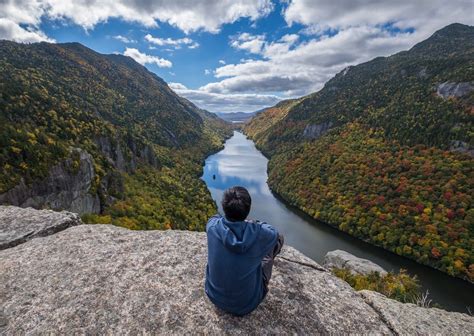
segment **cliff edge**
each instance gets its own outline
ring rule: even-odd
[[[330,334],[335,333],[386,334],[471,334],[474,330],[474,318],[464,314],[400,303],[370,291],[355,292],[348,284],[334,276],[321,266],[289,246],[285,248],[276,260],[269,294],[256,311],[242,318],[234,317],[216,309],[205,296],[203,285],[207,253],[205,234],[185,231],[133,231],[108,225],[82,225],[74,219],[71,225],[64,225],[57,230],[49,230],[50,235],[31,239],[18,245],[0,251],[0,334],[114,334],[173,333],[240,334]],[[37,222],[51,217],[53,213],[13,207],[0,207],[0,241],[6,245],[13,220],[32,216],[36,218],[35,233],[42,225],[50,227],[50,222]],[[54,213],[55,218],[63,216],[67,218],[75,217],[70,212]]]

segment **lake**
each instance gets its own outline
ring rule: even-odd
[[[430,298],[448,310],[466,312],[466,307],[474,308],[474,285],[441,272],[367,243],[342,232],[326,224],[315,220],[296,209],[286,204],[271,192],[267,183],[267,158],[256,148],[254,143],[243,134],[235,131],[233,136],[226,141],[224,149],[217,153],[208,157],[204,165],[203,179],[222,213],[220,202],[224,190],[232,186],[239,185],[248,189],[252,198],[252,209],[249,217],[267,222],[275,226],[285,237],[285,243],[294,247],[320,264],[328,251],[340,249],[370,260],[389,270],[397,271],[401,268],[406,269],[409,274],[418,276],[424,291],[429,290]]]

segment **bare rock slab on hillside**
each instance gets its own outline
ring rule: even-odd
[[[354,274],[358,274],[365,275],[369,274],[373,272],[377,272],[382,276],[387,274],[386,270],[377,264],[369,260],[357,257],[352,254],[342,250],[335,250],[327,253],[324,258],[323,265],[328,268],[346,268]]]
[[[205,234],[180,231],[132,231],[108,225],[79,225],[48,237],[34,239],[24,244],[0,252],[0,313],[4,321],[0,334],[105,334],[181,334],[185,333],[212,334],[326,334],[343,332],[389,334],[390,330],[375,311],[346,283],[332,275],[314,262],[288,246],[276,261],[270,292],[265,300],[257,310],[244,318],[234,317],[216,309],[207,298],[203,289],[207,255]]]
[[[448,312],[441,309],[420,307],[414,304],[404,304],[388,298],[381,294],[376,292],[365,290],[357,292],[363,297],[365,301],[375,309],[387,323],[393,331],[401,335],[418,335],[439,334],[462,335],[474,335],[474,317],[465,314],[453,312]]]
[[[82,224],[80,218],[77,214],[68,212],[58,212],[46,210],[37,210],[30,208],[23,209],[12,206],[0,206],[0,250],[12,247],[25,242],[33,238],[50,235],[72,226]]]

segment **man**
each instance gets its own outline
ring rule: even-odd
[[[263,222],[246,220],[251,208],[251,197],[245,188],[236,186],[225,191],[222,200],[222,207],[226,217],[215,215],[209,219],[206,228],[208,243],[208,259],[205,288],[206,294],[215,305],[223,310],[233,314],[241,316],[249,313],[257,307],[267,294],[274,259],[280,251],[283,244],[283,238],[274,227]]]

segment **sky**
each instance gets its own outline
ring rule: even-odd
[[[348,66],[364,62],[379,56],[387,56],[409,48],[432,35],[435,31],[451,23],[474,24],[474,0],[468,0],[294,0],[74,0],[0,0],[0,38],[25,43],[44,41],[60,43],[65,42],[79,42],[100,53],[118,53],[131,57],[165,80],[176,93],[187,98],[200,107],[213,112],[252,112],[275,104],[280,100],[302,96],[320,90],[327,80]]]

